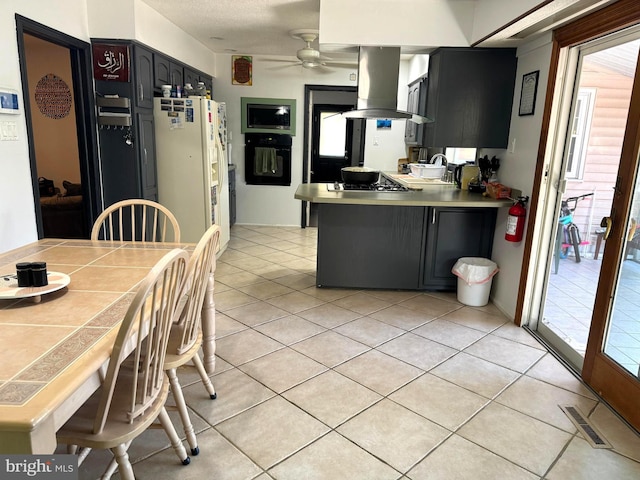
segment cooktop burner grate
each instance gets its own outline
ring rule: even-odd
[[[368,191],[391,192],[405,192],[410,190],[407,187],[395,182],[387,180],[385,183],[363,184],[348,184],[337,182],[327,185],[328,191]]]

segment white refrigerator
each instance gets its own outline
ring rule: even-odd
[[[172,211],[179,223],[182,241],[196,243],[207,229],[214,223],[218,224],[221,230],[220,243],[220,254],[226,247],[230,238],[228,169],[226,153],[226,120],[225,105],[202,97],[180,98],[164,98],[154,98],[154,121],[156,149],[158,192],[158,202]]]

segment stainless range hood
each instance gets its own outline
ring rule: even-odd
[[[432,119],[408,112],[397,110],[398,81],[400,60],[400,47],[361,46],[359,50],[358,71],[358,96],[357,109],[341,114],[347,118],[376,119],[406,119],[418,123],[430,123]]]

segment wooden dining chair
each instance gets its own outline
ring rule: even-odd
[[[101,386],[57,432],[58,443],[69,445],[71,453],[79,447],[87,449],[110,449],[114,456],[122,479],[135,480],[127,451],[132,441],[158,420],[167,434],[176,453],[184,465],[189,463],[190,459],[168,416],[165,405],[169,390],[169,382],[164,370],[165,355],[178,301],[182,290],[189,258],[187,253],[176,248],[162,258],[142,281],[119,328],[104,380]]]
[[[220,233],[219,225],[213,225],[202,236],[190,258],[182,297],[186,297],[186,302],[171,330],[165,363],[165,368],[171,384],[171,390],[176,406],[181,418],[187,440],[191,448],[192,455],[198,455],[199,449],[182,390],[177,374],[177,369],[190,361],[194,364],[211,399],[216,399],[215,390],[199,356],[202,345],[201,314],[206,290],[210,274],[215,271],[216,259],[216,252],[218,248]]]
[[[99,216],[94,223],[91,234],[91,240],[99,240],[157,242],[180,242],[180,230],[178,222],[170,210],[157,202],[141,199],[130,199],[115,203],[105,209]]]

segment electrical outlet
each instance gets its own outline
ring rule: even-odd
[[[516,145],[516,138],[513,138],[508,150],[508,152],[512,154],[515,153]]]
[[[17,122],[13,121],[4,121],[0,123],[0,141],[17,141]]]
[[[374,137],[373,140],[373,144],[374,146],[378,146],[379,145],[379,141],[378,137]]]

